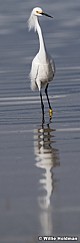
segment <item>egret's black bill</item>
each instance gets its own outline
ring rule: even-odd
[[[54,18],[46,13],[42,12],[42,15],[44,15],[48,17],[52,18]]]

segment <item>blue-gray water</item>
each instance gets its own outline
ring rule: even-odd
[[[80,190],[79,186],[80,182],[80,1],[70,0],[65,1],[61,0],[47,1],[35,1],[30,2],[18,0],[0,0],[0,243],[38,243],[38,236],[50,235],[51,236],[77,236],[80,242]],[[34,6],[39,6],[55,18],[51,19],[44,17],[39,20],[43,29],[46,45],[49,52],[54,57],[56,68],[56,74],[54,80],[49,87],[49,95],[53,110],[53,119],[49,125],[48,106],[44,95],[45,111],[45,123],[42,129],[40,101],[38,92],[33,93],[30,89],[30,85],[29,76],[31,61],[35,55],[38,49],[38,41],[36,33],[32,32],[29,33],[27,27],[27,21],[31,11]]]

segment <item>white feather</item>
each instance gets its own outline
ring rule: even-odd
[[[33,15],[33,14],[32,12],[28,21],[28,26],[30,32],[31,29],[35,29],[33,30],[36,31],[36,21],[35,20],[37,17]]]

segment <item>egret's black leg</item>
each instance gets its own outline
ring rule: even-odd
[[[41,90],[40,92],[40,96],[41,102],[42,114],[42,121],[44,124],[44,106],[42,96]]]
[[[49,107],[49,113],[51,119],[52,117],[53,112],[51,106],[48,95],[48,83],[45,89],[45,92],[47,99]]]
[[[49,109],[52,109],[50,103],[48,95],[48,83],[45,89],[45,92],[47,99],[49,107]]]

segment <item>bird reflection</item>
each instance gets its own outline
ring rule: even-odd
[[[55,130],[50,128],[50,124],[47,124],[47,126],[42,125],[42,127],[34,131],[34,151],[36,163],[36,167],[40,168],[41,169],[41,173],[39,181],[39,185],[41,189],[41,192],[39,196],[38,197],[38,201],[39,207],[41,210],[39,217],[40,215],[40,221],[42,226],[43,232],[41,233],[46,234],[51,234],[52,223],[51,220],[51,211],[50,207],[51,201],[51,196],[54,190],[55,185],[56,181],[54,177],[54,173],[53,168],[60,165],[59,158],[59,154],[58,149],[55,148],[55,138],[54,133],[55,135]]]

